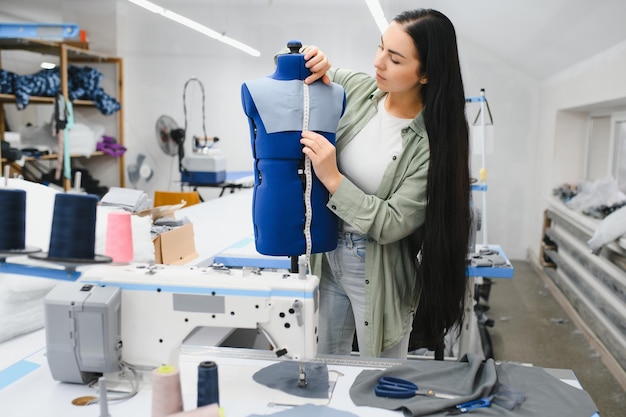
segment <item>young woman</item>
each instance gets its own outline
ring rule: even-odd
[[[312,263],[313,273],[321,277],[320,296],[319,354],[350,354],[355,330],[361,355],[405,358],[408,351],[410,335],[418,333],[423,345],[440,339],[462,321],[466,288],[466,263],[470,223],[469,139],[465,110],[465,96],[461,75],[454,27],[447,17],[435,10],[420,9],[405,12],[395,17],[382,36],[374,62],[376,76],[339,69],[331,69],[326,57],[316,46],[304,49],[307,65],[313,73],[308,82],[321,78],[342,84],[347,94],[346,109],[338,127],[336,148],[321,136],[312,132],[303,132],[301,142],[304,154],[309,156],[317,176],[331,194],[328,206],[340,219],[338,247],[334,251],[315,256]],[[418,328],[412,330],[416,313],[420,319]]]

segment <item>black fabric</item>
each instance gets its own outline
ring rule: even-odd
[[[476,409],[470,412],[472,416],[549,417],[592,417],[598,410],[590,396],[583,390],[568,385],[548,373],[544,369],[509,363],[497,364],[491,359],[484,361],[473,355],[466,355],[457,362],[425,361],[412,361],[384,370],[369,370],[360,372],[350,390],[351,399],[358,406],[368,406],[394,410],[402,410],[406,415],[419,416],[445,416],[449,409],[457,404],[487,396],[494,395],[494,401],[489,408]],[[374,393],[374,386],[382,375],[391,375],[407,379],[417,384],[420,389],[432,389],[443,393],[461,395],[459,399],[451,400],[420,396],[404,399],[378,398]],[[523,402],[512,410],[508,410],[507,404],[499,396],[498,387],[504,387],[524,397]]]
[[[17,160],[21,159],[22,155],[21,151],[15,148],[12,148],[9,143],[5,141],[1,141],[1,152],[2,158],[4,158],[9,162],[13,162]]]
[[[76,173],[81,171],[81,180],[80,187],[84,189],[86,193],[98,196],[100,199],[109,191],[108,187],[101,185],[99,180],[93,177],[87,169],[77,168],[72,168],[71,173],[71,177],[72,179],[76,178]],[[34,179],[37,181],[47,185],[51,183],[63,187],[63,179],[55,179],[55,169],[52,169],[40,176],[42,177]],[[76,184],[72,184],[73,188]]]

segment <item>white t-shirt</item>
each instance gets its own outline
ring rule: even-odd
[[[388,113],[385,108],[386,96],[378,102],[378,111],[367,124],[342,151],[338,156],[338,166],[342,174],[367,194],[375,195],[377,191],[385,171],[393,156],[398,154],[402,148],[402,138],[401,133],[403,129],[409,126],[413,119],[399,118]],[[344,222],[343,231],[357,232],[349,225]]]

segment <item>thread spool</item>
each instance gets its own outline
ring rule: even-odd
[[[115,263],[127,263],[132,261],[134,257],[133,242],[131,219],[131,214],[128,212],[110,212],[107,217],[107,224],[105,246],[105,255],[110,256]]]
[[[152,417],[163,417],[183,411],[182,388],[181,390],[180,371],[173,366],[167,365],[163,365],[153,371],[152,376]]]
[[[479,171],[479,181],[485,183],[487,180],[487,171],[485,168],[481,168]]]
[[[60,193],[55,196],[52,224],[50,238],[49,249],[48,253],[39,253],[29,254],[30,258],[58,263],[73,267],[79,264],[98,263],[106,263],[111,262],[111,258],[107,256],[94,254],[96,229],[96,216],[97,204],[99,200],[97,196],[86,194]]]
[[[209,405],[205,406],[191,410],[186,411],[169,415],[168,417],[225,417],[222,408],[218,407],[216,403]]]
[[[55,199],[51,235],[48,254],[49,258],[64,259],[76,259],[81,260],[94,258],[96,219],[96,210],[98,199],[95,195],[65,194],[56,194]]]
[[[12,189],[0,189],[0,213],[3,213],[0,217],[0,251],[6,251],[21,250],[25,249],[25,232],[26,192],[22,190]]]
[[[107,386],[105,377],[101,377],[98,379],[99,391],[99,399],[98,401],[100,405],[100,417],[111,417],[108,408]]]
[[[218,371],[217,364],[212,361],[203,361],[198,366],[198,376],[197,399],[197,407],[201,407],[213,404],[219,404],[219,390]]]

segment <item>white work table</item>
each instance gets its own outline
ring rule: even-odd
[[[99,406],[75,406],[70,402],[78,397],[96,394],[93,388],[79,384],[61,383],[53,380],[45,356],[45,335],[42,329],[0,343],[0,415],[26,417],[100,417]],[[272,364],[269,359],[251,358],[234,358],[217,354],[211,348],[199,346],[195,341],[183,347],[180,361],[185,410],[195,409],[196,393],[197,364],[204,360],[215,360],[220,370],[220,401],[227,417],[241,417],[255,414],[268,415],[280,412],[285,408],[268,405],[272,402],[279,402],[262,393],[261,387],[245,375],[251,370]],[[188,266],[205,266],[212,263],[216,255],[250,236],[253,230],[251,211],[252,189],[244,189],[220,198],[186,208],[177,212],[177,218],[187,217],[194,225],[195,244],[199,257],[189,262]],[[403,413],[368,407],[356,407],[350,399],[349,390],[356,377],[362,370],[381,367],[374,364],[366,365],[359,361],[356,366],[329,363],[328,368],[331,373],[339,372],[343,375],[338,377],[332,396],[326,405],[333,409],[347,411],[359,416],[401,416]],[[152,393],[147,384],[135,397],[123,402],[110,402],[109,407],[110,417],[150,417]],[[573,385],[578,385],[572,371],[555,370],[561,379]]]
[[[95,390],[85,385],[56,382],[52,378],[46,361],[44,331],[40,330],[13,339],[0,344],[0,403],[3,416],[30,417],[100,417],[98,405],[76,406],[71,403],[74,398],[96,394]],[[204,360],[212,360],[218,364],[220,401],[227,417],[244,417],[250,415],[270,415],[288,408],[270,404],[283,401],[284,395],[276,390],[271,390],[254,382],[249,376],[257,369],[271,365],[274,361],[262,357],[262,351],[257,358],[253,356],[256,351],[252,351],[249,358],[217,353],[215,348],[194,346],[187,346],[182,349],[180,363],[184,409],[191,410],[196,408],[197,363]],[[364,369],[381,369],[385,367],[374,363],[371,367],[335,364],[331,361],[328,366],[329,375],[335,375],[336,383],[330,400],[302,400],[302,404],[326,405],[332,409],[347,411],[359,416],[367,417],[402,416],[401,412],[369,407],[357,407],[351,402],[349,390],[357,375]],[[136,396],[126,401],[109,403],[110,417],[151,417],[152,392],[149,385],[143,387]],[[571,385],[579,387],[577,380],[570,370],[549,370],[554,376]],[[270,391],[276,391],[276,396]]]
[[[252,220],[252,209],[253,189],[244,189],[239,192],[228,194],[223,197],[181,209],[176,212],[177,219],[187,218],[193,223],[196,249],[200,257],[188,262],[189,266],[208,266],[215,260],[221,262],[230,267],[245,267],[290,268],[290,258],[285,256],[268,256],[259,254],[256,250],[254,239],[254,228]],[[513,278],[513,268],[503,249],[497,245],[486,245],[491,249],[496,251],[505,258],[507,265],[500,267],[468,267],[468,276],[473,277],[500,278]]]

